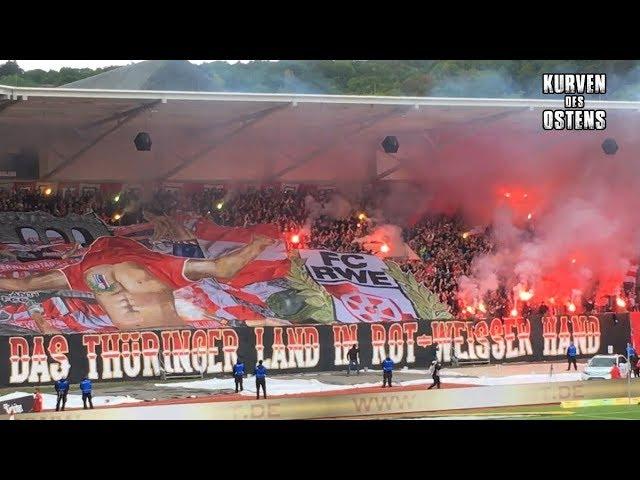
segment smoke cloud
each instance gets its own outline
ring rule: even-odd
[[[312,224],[321,216],[326,216],[333,219],[346,218],[352,213],[353,209],[348,200],[338,193],[333,193],[324,205],[316,200],[312,195],[305,196],[305,208],[307,212],[307,217],[305,223],[300,231],[300,234],[310,237]]]
[[[407,256],[406,246],[403,239],[401,226],[388,224],[384,224],[375,227],[371,234],[365,236],[357,239],[353,242],[359,243],[365,248],[376,253],[383,257],[402,258]],[[380,249],[383,245],[387,246],[388,250],[384,251]]]
[[[536,124],[534,128],[524,128],[540,119],[541,111],[535,111],[515,126],[509,118],[465,128],[449,128],[439,132],[435,151],[425,144],[424,151],[406,152],[405,164],[419,189],[410,190],[404,200],[398,192],[390,191],[383,208],[387,217],[390,211],[415,218],[426,212],[434,213],[459,214],[467,225],[492,225],[493,251],[474,259],[470,274],[458,279],[461,300],[466,304],[476,303],[486,294],[504,285],[517,301],[532,296],[533,302],[546,301],[552,297],[561,303],[587,296],[617,295],[632,258],[637,256],[640,220],[640,197],[636,183],[640,175],[640,163],[634,155],[634,128],[629,113],[609,112],[607,132],[544,132]],[[602,140],[613,136],[621,147],[616,155],[605,155],[601,148]]]

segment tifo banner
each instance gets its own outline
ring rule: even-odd
[[[502,362],[526,362],[548,360],[564,360],[568,346],[573,341],[581,358],[611,351],[623,354],[630,334],[628,315],[617,315],[617,321],[608,314],[600,316],[575,316],[490,319],[477,322],[451,320],[394,322],[240,328],[146,330],[141,331],[61,335],[16,335],[0,337],[0,386],[46,384],[66,376],[75,384],[86,375],[91,379],[102,381],[158,378],[163,374],[202,373],[206,375],[229,375],[236,360],[241,357],[249,366],[262,359],[270,372],[326,371],[344,369],[347,364],[347,352],[355,343],[360,348],[360,366],[377,369],[388,354],[399,369],[403,365],[425,369],[436,356],[446,364],[454,354],[459,360]]]
[[[394,321],[407,320],[419,317],[410,297],[404,291],[410,291],[411,285],[407,282],[401,286],[404,276],[401,271],[392,268],[379,258],[371,255],[353,254],[339,254],[327,251],[301,250],[300,255],[311,278],[320,285],[330,296],[330,302],[334,312],[334,317],[345,323]],[[417,295],[413,301],[420,301]],[[428,318],[438,318],[436,314]]]
[[[342,254],[318,250],[288,251],[276,225],[258,225],[242,228],[223,227],[205,219],[184,215],[177,220],[144,212],[149,223],[115,230],[116,236],[102,236],[90,244],[4,245],[4,262],[0,263],[0,335],[22,334],[95,333],[161,328],[210,328],[301,324],[368,323],[450,318],[447,307],[439,302],[436,296],[395,264],[372,255]]]

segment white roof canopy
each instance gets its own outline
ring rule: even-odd
[[[461,142],[473,135],[520,138],[542,152],[559,141],[570,147],[578,143],[593,143],[596,150],[604,138],[613,137],[628,150],[638,148],[636,132],[640,131],[640,102],[600,102],[587,99],[586,109],[607,109],[607,130],[596,132],[547,132],[542,130],[542,109],[563,109],[563,97],[546,100],[380,97],[99,90],[51,88],[21,88],[0,86],[0,158],[25,149],[36,150],[40,159],[40,180],[56,182],[252,182],[340,183],[379,180],[411,180],[413,168],[419,168],[445,144]],[[153,143],[151,152],[138,152],[132,140],[141,130],[149,133]],[[386,135],[397,136],[400,146],[396,155],[385,154],[380,144]]]

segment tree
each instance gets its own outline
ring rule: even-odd
[[[261,60],[244,63],[209,62],[196,66],[213,80],[217,91],[281,93],[299,93],[422,96],[508,97],[531,98],[541,97],[541,79],[543,73],[590,72],[607,74],[607,97],[619,100],[640,98],[640,62],[628,60],[373,60],[289,60],[274,62]],[[114,67],[93,70],[66,68],[55,71],[34,70],[23,72],[14,60],[0,66],[0,84],[23,86],[59,86],[101,73]]]
[[[12,60],[7,61],[7,62],[0,66],[0,77],[3,77],[13,75],[22,75],[24,72],[19,66],[16,61]]]
[[[403,95],[410,96],[427,96],[433,87],[433,79],[428,74],[420,73],[415,73],[410,76],[403,81],[402,80],[401,88]]]

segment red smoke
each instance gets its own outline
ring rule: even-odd
[[[458,279],[464,304],[476,304],[487,291],[495,290],[501,282],[510,290],[517,286],[533,294],[531,301],[536,302],[553,297],[561,304],[578,304],[583,296],[617,295],[631,258],[636,256],[639,242],[640,210],[639,180],[640,172],[636,134],[640,118],[635,110],[608,112],[606,132],[547,132],[540,128],[541,111],[515,112],[496,121],[470,122],[459,127],[444,127],[434,138],[435,149],[425,143],[422,151],[404,151],[411,177],[421,185],[421,197],[405,198],[407,204],[421,206],[421,212],[462,213],[469,225],[492,224],[495,241],[494,251],[475,259],[469,279]],[[614,137],[621,148],[616,155],[604,155],[600,145],[606,137]]]

